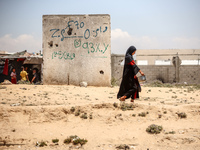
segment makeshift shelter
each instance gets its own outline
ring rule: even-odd
[[[40,82],[41,80],[41,71],[42,67],[41,67],[43,60],[42,56],[41,55],[37,55],[30,53],[29,53],[25,50],[26,51],[19,52],[12,54],[4,55],[6,54],[0,56],[0,82],[3,82],[5,79],[10,80],[10,75],[12,71],[13,68],[17,69],[16,70],[17,77],[17,81],[20,80],[20,74],[22,65],[23,66],[26,68],[27,68],[27,72],[29,73],[29,80],[33,79],[32,78],[32,71],[35,67],[38,72]]]

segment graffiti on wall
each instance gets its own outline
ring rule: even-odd
[[[100,26],[94,29],[84,28],[85,27],[85,23],[84,22],[80,22],[76,20],[71,20],[66,23],[66,28],[62,29],[56,28],[50,29],[51,37],[52,38],[57,38],[61,41],[63,41],[68,38],[74,38],[74,47],[75,49],[80,48],[84,50],[87,50],[87,54],[94,53],[99,53],[103,54],[106,52],[109,45],[110,44],[102,43],[96,43],[90,42],[88,41],[91,37],[94,38],[98,37],[100,34],[104,34],[108,29],[108,27],[106,26]],[[52,59],[54,59],[56,57],[60,59],[63,59],[68,60],[66,59],[73,60],[75,57],[75,53],[71,54],[70,54],[65,51],[64,52],[60,51],[56,51],[52,53]],[[76,32],[72,30],[79,30],[81,29],[83,30],[82,35],[76,35]],[[105,57],[100,57],[103,58],[107,58]],[[88,40],[87,41],[83,41],[86,40]],[[83,56],[82,54],[81,56]]]
[[[78,30],[84,27],[84,22],[78,23],[80,22],[76,21],[71,20],[67,22],[67,27],[63,29],[50,29],[50,32],[52,32],[51,37],[54,38],[60,38],[61,41],[64,41],[65,38],[80,38],[89,39],[91,36],[96,37],[100,34],[106,32],[108,28],[107,26],[103,27],[101,26],[98,28],[94,30],[86,29],[85,30],[83,34],[83,35],[78,36],[74,35],[76,36],[71,36],[72,34],[73,28],[71,28],[73,24],[75,26],[77,30]]]
[[[56,58],[55,57],[59,59],[63,59],[68,60],[66,59],[73,60],[75,57],[75,53],[69,53],[65,51],[64,52],[62,51],[54,51],[52,54],[52,59]]]
[[[105,45],[107,44],[103,43],[104,47],[104,49],[100,49],[99,46],[100,48],[100,43],[96,44],[95,44],[91,42],[87,42],[81,43],[81,39],[75,39],[74,42],[74,47],[77,48],[82,46],[82,48],[86,49],[88,51],[88,55],[89,53],[100,52],[104,54],[106,51],[109,45],[110,44]]]

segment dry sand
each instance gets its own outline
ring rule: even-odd
[[[122,111],[120,108],[115,108],[113,105],[114,101],[120,105],[120,103],[116,98],[119,87],[86,87],[46,85],[2,85],[0,88],[0,149],[9,149],[14,150],[18,149],[25,150],[40,149],[47,150],[51,149],[66,150],[70,149],[99,150],[115,150],[117,146],[125,144],[131,149],[138,150],[200,150],[200,90],[184,88],[174,88],[142,87],[142,91],[139,99],[135,101],[133,110]],[[72,135],[76,135],[89,141],[81,147],[80,145],[64,144],[63,140]],[[164,130],[159,134],[150,134],[146,132],[146,128],[152,124],[161,125]],[[79,108],[81,115],[86,112],[88,116],[91,114],[92,118],[83,119],[79,116],[75,116],[75,113]],[[35,147],[37,141],[44,141],[48,144],[44,147]],[[188,118],[178,118],[177,112],[185,112]],[[52,144],[52,139],[59,139],[59,145]],[[148,112],[145,118],[137,115],[142,112]],[[75,107],[76,111],[72,112],[70,107]],[[129,98],[125,103],[131,103]],[[174,131],[174,135],[168,133]],[[132,116],[134,114],[137,116]]]

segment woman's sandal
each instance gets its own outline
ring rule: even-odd
[[[130,99],[132,100],[130,101],[134,103],[134,99]]]
[[[126,97],[127,96],[122,96],[122,97],[118,99],[121,101],[125,101]]]

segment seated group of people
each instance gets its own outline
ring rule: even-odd
[[[22,71],[20,73],[20,78],[22,82],[30,82],[31,84],[34,83],[34,84],[38,82],[39,81],[38,76],[36,69],[33,69],[33,76],[31,80],[30,81],[28,75],[27,71],[25,71],[24,67],[22,67]],[[18,83],[17,82],[17,80],[16,71],[14,67],[12,70],[11,76],[10,74],[11,78],[11,82],[14,84]]]

